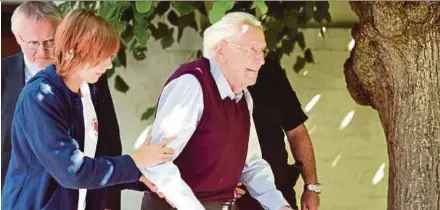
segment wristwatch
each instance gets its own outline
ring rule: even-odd
[[[319,183],[315,183],[317,184],[305,184],[304,186],[304,190],[312,191],[318,194],[321,194],[321,184]]]

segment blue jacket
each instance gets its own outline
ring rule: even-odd
[[[11,137],[12,149],[11,158],[2,193],[2,209],[77,209],[79,188],[96,189],[118,184],[135,183],[139,178],[139,172],[132,159],[128,155],[113,157],[90,158],[83,155],[84,137],[84,130],[83,113],[81,99],[79,95],[70,91],[56,72],[54,66],[48,66],[45,70],[41,71],[31,79],[21,92],[17,102],[13,120]],[[104,201],[94,205],[91,209],[104,209]]]

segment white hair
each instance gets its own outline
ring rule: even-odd
[[[15,9],[12,15],[11,20],[11,30],[15,35],[19,27],[25,25],[20,22],[24,19],[44,20],[48,20],[57,25],[61,22],[62,18],[62,14],[61,13],[53,2],[28,1],[23,3]]]
[[[220,20],[209,27],[204,31],[203,38],[203,56],[208,59],[212,58],[215,53],[215,48],[221,41],[231,37],[238,34],[240,29],[242,25],[248,25],[259,28],[259,29],[263,30],[261,22],[254,16],[250,14],[242,12],[232,12],[227,14]]]

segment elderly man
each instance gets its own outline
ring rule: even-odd
[[[235,200],[237,196],[235,189],[238,182],[242,182],[249,190],[251,196],[259,201],[265,209],[276,210],[291,209],[281,193],[275,187],[273,174],[267,162],[262,159],[260,149],[252,117],[253,100],[246,88],[255,83],[266,53],[266,43],[261,24],[255,17],[249,14],[240,12],[234,12],[226,15],[219,21],[205,30],[203,40],[203,58],[184,64],[168,79],[160,97],[155,121],[152,128],[153,143],[165,136],[176,136],[175,140],[167,146],[175,149],[174,161],[141,170],[156,186],[158,191],[163,194],[170,204],[174,205],[178,209],[191,210],[206,209],[211,210],[236,209]],[[172,207],[152,193],[146,193],[143,198],[142,209],[155,210],[172,209]]]
[[[11,19],[11,29],[20,47],[22,52],[1,60],[1,100],[1,178],[2,176],[1,184],[2,190],[8,168],[11,152],[11,128],[14,110],[19,94],[26,82],[40,70],[52,63],[51,55],[54,45],[54,37],[56,29],[62,18],[61,14],[53,3],[47,2],[25,2],[15,9]],[[99,130],[104,132],[100,132],[96,153],[96,157],[103,156],[114,156],[121,155],[122,149],[118,124],[112,100],[107,82],[107,78],[104,74],[99,81],[93,86],[97,89],[96,111],[99,122]],[[91,203],[98,194],[106,193],[106,208],[115,210],[120,208],[120,190],[115,187],[104,190],[88,190],[86,203]]]

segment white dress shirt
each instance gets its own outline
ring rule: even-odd
[[[156,143],[162,139],[167,137],[176,136],[176,138],[166,146],[175,149],[173,160],[180,154],[191,137],[197,126],[202,115],[204,106],[202,88],[196,77],[189,74],[185,74],[167,84],[164,89],[159,100],[156,117],[151,132],[152,138],[151,143]],[[248,151],[244,168],[242,174],[242,182],[248,188],[250,195],[259,201],[265,209],[273,210],[277,210],[283,206],[288,206],[287,202],[276,188],[272,171],[268,163],[262,158],[261,151],[252,116],[250,119],[251,124]],[[178,167],[172,162],[168,162],[157,166],[145,168],[141,168],[141,172],[153,183],[157,186],[159,192],[163,193],[168,200],[179,210],[193,210],[204,209],[200,202],[196,197],[188,185],[182,179]],[[234,94],[222,72],[212,59],[210,62],[210,68],[221,97],[223,100],[227,97],[233,99],[237,102],[241,100],[243,95],[248,105],[250,116],[252,115],[253,102],[250,93],[246,90],[238,94]]]
[[[29,80],[31,78],[41,69],[39,68],[35,65],[30,63],[29,61],[23,53],[23,55],[25,66],[25,82],[26,84]]]
[[[98,123],[95,109],[94,108],[88,83],[84,82],[80,87],[81,97],[83,107],[84,125],[84,155],[91,158],[95,157],[96,150],[98,138]],[[84,210],[86,206],[85,199],[86,199],[87,189],[79,189],[78,210]]]

